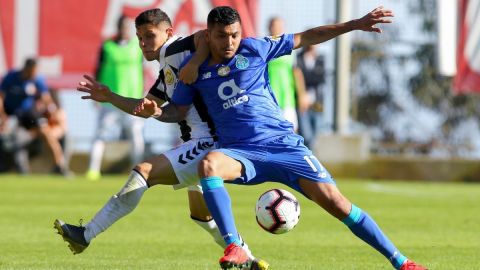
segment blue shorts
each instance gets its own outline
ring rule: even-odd
[[[230,146],[224,148],[220,148],[213,151],[221,152],[230,157],[242,163],[245,170],[241,177],[236,179],[231,183],[245,185],[253,185],[268,182],[277,182],[282,183],[304,194],[301,189],[298,182],[299,178],[304,178],[316,182],[336,184],[329,172],[325,169],[314,155],[311,150],[306,147],[301,136],[294,134],[280,136],[271,141],[264,144],[246,144]]]

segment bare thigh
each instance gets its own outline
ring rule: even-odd
[[[167,185],[174,185],[179,183],[172,166],[170,162],[164,154],[158,156],[152,157],[138,164],[134,169],[143,175],[142,176],[147,180],[149,186],[153,186],[158,184]]]

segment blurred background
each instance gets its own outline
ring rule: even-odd
[[[316,155],[335,176],[444,181],[452,180],[469,181],[480,181],[480,27],[480,0],[310,0],[287,1],[265,0],[83,0],[0,0],[0,78],[10,70],[22,68],[26,59],[33,57],[38,60],[39,73],[46,78],[47,85],[57,94],[60,106],[66,113],[67,125],[64,149],[69,168],[76,173],[84,173],[87,169],[88,157],[97,127],[98,106],[93,102],[80,99],[81,94],[74,89],[84,74],[93,74],[97,65],[99,47],[102,41],[115,34],[117,21],[121,14],[133,18],[143,10],[156,7],[163,9],[171,18],[177,35],[184,36],[206,27],[206,17],[212,6],[231,5],[241,12],[244,36],[260,37],[268,35],[271,18],[282,18],[286,33],[300,32],[309,28],[359,18],[380,5],[395,12],[394,23],[380,26],[383,34],[368,33],[356,31],[314,47],[317,71],[315,84],[307,87],[314,96],[308,107],[317,122],[309,143]],[[165,151],[179,143],[178,126],[147,119],[143,130],[146,145],[145,157]],[[120,140],[107,144],[101,171],[110,172],[128,172],[128,146]],[[144,79],[146,92],[156,78],[158,62],[144,63]],[[45,172],[48,152],[41,151],[31,157],[32,172]],[[297,107],[300,134],[307,136],[305,126],[309,121],[302,108]],[[3,132],[3,158],[10,152],[8,135]],[[2,158],[2,171],[14,171],[11,160]],[[294,65],[303,58],[303,52],[297,51]],[[308,85],[307,71],[304,71],[305,80]]]

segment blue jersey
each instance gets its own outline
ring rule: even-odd
[[[193,85],[186,85],[179,82],[172,99],[173,103],[180,105],[190,105],[199,93],[204,100],[210,116],[213,120],[220,145],[224,147],[232,144],[265,143],[279,136],[294,133],[292,123],[285,120],[278,105],[268,81],[267,64],[270,60],[291,53],[293,48],[293,34],[286,34],[281,36],[259,39],[247,38],[242,40],[234,57],[221,64],[208,66],[209,58],[199,68],[199,77]],[[191,58],[186,58],[184,64]]]
[[[2,92],[4,96],[4,108],[6,113],[10,115],[22,112],[30,111],[33,107],[36,98],[37,98],[49,90],[43,78],[37,77],[32,80],[24,80],[21,76],[21,71],[11,71],[5,76],[0,85],[0,92]]]

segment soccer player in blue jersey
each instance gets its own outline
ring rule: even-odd
[[[392,243],[368,214],[348,200],[339,190],[328,172],[304,144],[302,137],[294,133],[291,124],[284,119],[278,106],[267,78],[267,63],[271,60],[290,53],[294,49],[327,41],[352,30],[361,30],[369,32],[382,32],[375,24],[382,23],[390,23],[393,13],[380,7],[373,10],[362,18],[344,23],[317,27],[300,33],[269,37],[261,39],[241,38],[241,21],[237,11],[229,7],[216,7],[208,15],[208,30],[206,35],[211,55],[199,68],[199,77],[196,82],[190,85],[179,83],[172,99],[173,104],[160,108],[146,99],[136,108],[137,112],[148,112],[154,117],[162,121],[179,121],[198,95],[204,100],[215,125],[220,147],[208,153],[199,164],[199,173],[206,203],[225,240],[228,245],[220,262],[221,268],[226,269],[241,265],[248,259],[241,247],[232,213],[229,195],[224,186],[224,181],[237,184],[249,185],[262,183],[274,179],[298,191],[320,206],[333,216],[341,221],[358,237],[376,249],[388,259],[395,269],[408,270],[424,270],[425,268],[406,258]]]
[[[70,248],[74,254],[82,253],[96,237],[109,228],[116,222],[129,214],[136,208],[144,194],[151,187],[159,184],[170,185],[175,189],[188,188],[188,196],[191,216],[192,220],[211,235],[217,244],[224,248],[226,245],[204,202],[197,172],[198,163],[206,153],[216,147],[216,140],[214,130],[203,102],[200,98],[196,103],[189,108],[189,112],[186,118],[178,123],[182,136],[183,143],[161,154],[149,158],[139,163],[133,168],[124,185],[119,192],[110,198],[106,203],[85,226],[78,226],[66,223],[59,219],[55,220],[54,227],[64,240],[68,242]],[[159,61],[159,74],[157,80],[145,97],[159,104],[170,101],[178,79],[190,82],[194,81],[197,75],[198,65],[204,61],[209,52],[201,31],[186,37],[179,37],[174,34],[171,21],[167,14],[161,10],[157,8],[143,11],[135,19],[136,32],[139,44],[146,61]],[[90,76],[85,76],[86,81],[80,82],[77,90],[87,94],[82,99],[90,99],[99,102],[108,102],[125,112],[133,114],[134,109],[141,99],[130,98],[119,95],[107,86],[100,83]],[[249,255],[249,260],[242,269],[257,270],[268,270],[268,263],[253,256],[246,243],[242,245]],[[195,56],[189,60],[194,63],[190,69],[186,64],[181,70],[179,67],[183,60],[195,51]],[[142,113],[135,115],[143,117]]]

